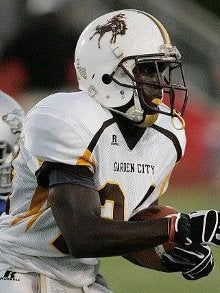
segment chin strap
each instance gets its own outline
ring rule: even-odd
[[[130,107],[125,113],[117,110],[113,108],[109,107],[105,107],[108,109],[123,116],[132,121],[137,123],[142,121],[143,119],[144,112],[142,108],[141,107],[137,92],[135,89],[134,94],[134,106]]]
[[[174,109],[173,108],[173,112],[175,116],[171,116],[171,122],[174,128],[178,130],[181,130],[185,128],[185,121],[183,117],[182,117],[180,113],[179,113]],[[176,125],[174,117],[175,118],[176,118],[180,121],[181,125],[180,126]],[[170,109],[166,104],[162,103],[162,105],[166,108],[170,110]]]
[[[137,127],[146,128],[154,124],[157,119],[159,114],[146,115],[144,121],[143,118],[143,112],[138,112],[138,111],[133,109],[134,107],[133,105],[132,107],[128,109],[126,113],[124,113],[113,108],[106,108],[114,112],[119,114],[124,117],[125,117],[130,120],[134,122]],[[140,121],[142,122],[139,122]]]
[[[127,114],[131,117],[133,117],[133,121],[137,122],[141,122],[143,119],[144,112],[142,108],[141,107],[141,106],[138,95],[137,90],[134,90],[134,106],[133,106],[126,111],[126,115]]]
[[[159,115],[159,113],[156,114],[148,115],[145,116],[144,122],[143,120],[141,123],[136,124],[136,126],[143,128],[146,128],[154,124],[156,121]]]
[[[178,130],[181,130],[185,128],[185,121],[181,115],[174,110],[174,112],[176,116],[172,117],[171,118],[171,122],[174,128]],[[176,118],[180,121],[181,125],[179,126],[180,127],[176,126],[174,118]]]
[[[118,110],[114,108],[109,107],[105,107],[109,110],[119,114],[124,117],[136,123],[136,126],[143,128],[146,128],[154,124],[157,119],[159,115],[159,113],[144,116],[144,112],[141,106],[136,89],[134,92],[134,105],[128,109],[125,113]],[[176,116],[171,117],[171,122],[174,128],[178,130],[181,130],[185,128],[185,122],[182,116],[174,109],[174,115]],[[154,104],[159,106],[162,105],[168,109],[170,109],[166,104],[162,103],[162,99],[156,98],[155,97],[152,101]],[[177,118],[180,121],[181,125],[178,125],[178,123],[175,123],[175,119],[173,118]]]
[[[137,123],[138,122],[142,120],[143,120],[143,113],[140,120],[139,116],[140,115],[138,115],[134,117],[128,113],[128,110],[126,113],[122,112],[110,107],[104,107],[111,111],[121,115],[122,116],[132,121]],[[132,110],[132,114],[134,113]]]
[[[159,115],[159,113],[157,113],[153,114],[145,115],[145,116],[144,120],[140,123],[137,124],[137,126],[142,128],[146,128],[154,124],[157,119]],[[162,99],[156,98],[155,98],[150,102],[158,106],[162,104]]]

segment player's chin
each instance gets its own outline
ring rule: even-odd
[[[159,113],[154,113],[156,114],[145,114],[142,121],[136,124],[137,126],[142,128],[146,128],[154,124],[156,121],[158,117]]]
[[[158,113],[159,109],[160,104],[161,106],[162,100],[162,95],[161,91],[156,91],[153,96],[152,94],[148,95],[146,94],[148,93],[143,92],[142,97],[141,95],[140,101],[142,108],[144,111],[146,115],[150,115]]]
[[[150,105],[150,112],[149,110],[150,113],[148,114],[155,114],[159,112],[159,106],[152,103],[150,103],[149,107]]]
[[[145,117],[149,115],[154,115],[159,113],[159,107],[151,103],[149,103],[145,105],[144,110],[144,115]]]

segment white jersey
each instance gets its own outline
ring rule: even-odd
[[[102,217],[121,220],[128,220],[134,213],[152,204],[166,190],[169,177],[176,163],[183,155],[185,148],[185,132],[175,128],[169,116],[160,114],[155,124],[148,128],[141,130],[137,137],[132,137],[130,140],[124,136],[110,111],[102,107],[93,99],[83,92],[75,93],[61,93],[52,95],[42,100],[28,113],[24,126],[24,135],[21,145],[20,152],[14,163],[15,174],[9,215],[3,215],[0,219],[0,265],[2,270],[6,269],[35,271],[56,279],[63,280],[76,286],[85,286],[94,282],[99,266],[98,259],[75,259],[71,256],[63,253],[59,250],[59,240],[62,236],[54,220],[48,201],[48,190],[37,185],[35,173],[40,168],[42,161],[58,162],[70,165],[85,165],[94,173],[95,186],[99,192],[102,206]],[[175,118],[174,125],[180,122]]]

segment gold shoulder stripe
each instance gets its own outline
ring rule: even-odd
[[[39,169],[41,167],[44,161],[43,161],[39,159],[38,160]]]
[[[91,168],[92,170],[90,171],[94,171],[95,166],[95,162],[93,156],[92,158],[92,153],[87,149],[86,149],[83,155],[79,158],[78,159],[76,163],[76,165],[85,166],[87,166]]]
[[[80,158],[78,158],[76,165],[81,165],[88,166],[94,170],[95,166],[95,161],[92,155],[92,151],[93,151],[98,141],[98,140],[105,129],[112,124],[116,122],[115,121],[112,117],[111,119],[104,121],[101,127],[96,133],[83,154]]]

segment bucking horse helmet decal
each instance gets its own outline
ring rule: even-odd
[[[102,25],[97,25],[95,33],[90,37],[90,41],[96,34],[99,34],[98,42],[98,46],[100,49],[100,43],[101,39],[105,33],[109,32],[113,33],[112,34],[110,41],[111,44],[116,42],[117,35],[125,35],[125,34],[127,27],[125,21],[125,15],[122,13],[121,13],[117,15],[108,20],[106,24]]]

